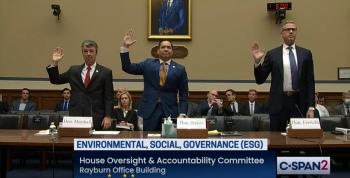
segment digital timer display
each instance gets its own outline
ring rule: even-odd
[[[292,8],[292,4],[291,2],[287,2],[285,3],[267,3],[267,10],[270,11],[274,11],[282,9],[289,10],[293,9]]]

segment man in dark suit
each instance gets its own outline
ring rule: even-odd
[[[337,115],[345,115],[350,116],[350,92],[344,92],[343,91],[342,96],[343,103],[340,104],[335,106],[334,109],[334,114]]]
[[[69,103],[71,95],[70,90],[71,89],[65,88],[62,90],[62,94],[63,100],[62,100],[56,104],[55,111],[55,112],[60,111],[68,111],[69,109]]]
[[[158,53],[160,59],[147,59],[139,63],[131,63],[129,56],[129,47],[135,43],[136,41],[132,39],[133,33],[134,32],[130,31],[126,33],[123,39],[124,40],[123,45],[120,49],[120,53],[123,71],[124,71],[130,74],[139,75],[143,75],[144,81],[144,89],[138,113],[143,119],[143,130],[148,131],[157,130],[161,130],[161,118],[170,117],[186,117],[188,105],[187,101],[188,97],[188,82],[185,67],[177,63],[171,59],[173,54],[173,44],[168,40],[161,40],[158,45],[157,55]],[[177,103],[177,92],[179,92],[179,107]]]
[[[0,102],[0,114],[4,114],[9,112],[9,106],[7,102],[1,101]]]
[[[225,116],[229,116],[240,115],[240,112],[239,108],[241,107],[239,103],[236,100],[236,93],[233,89],[229,89],[225,91],[226,100],[227,102],[223,107],[223,112]]]
[[[30,100],[30,90],[27,88],[23,88],[21,92],[21,99],[17,100],[16,100],[12,102],[11,111],[35,111],[36,109],[36,103]]]
[[[95,130],[108,129],[111,125],[111,114],[113,106],[113,95],[112,72],[110,69],[96,63],[96,58],[98,50],[97,42],[87,40],[82,42],[81,48],[83,57],[85,61],[85,64],[72,66],[65,73],[59,74],[58,65],[59,61],[63,58],[63,49],[58,47],[54,49],[53,53],[52,64],[47,67],[47,71],[49,75],[50,82],[54,84],[62,84],[69,83],[71,88],[71,97],[69,105],[69,116],[92,116]]]
[[[283,45],[271,50],[265,53],[256,42],[252,48],[252,54],[255,62],[254,71],[255,79],[257,84],[263,84],[271,72],[271,83],[269,101],[270,127],[272,131],[285,131],[286,124],[291,117],[314,117],[315,103],[314,95],[315,91],[314,71],[313,64],[312,54],[310,50],[295,45],[297,29],[296,23],[293,21],[286,21],[283,25],[281,31],[281,35],[284,41]],[[264,55],[265,55],[264,63],[260,63]]]
[[[223,114],[223,102],[220,98],[219,100],[219,95],[217,91],[216,90],[212,90],[207,93],[207,100],[199,102],[197,108],[197,115],[200,116],[219,116]]]
[[[182,35],[186,34],[186,14],[184,6],[184,0],[163,0],[160,8],[159,21],[159,26],[158,30],[160,35]]]
[[[242,103],[240,110],[241,114],[244,115],[248,115],[246,116],[253,115],[259,113],[263,113],[263,107],[260,103],[256,101],[257,95],[257,91],[254,89],[250,89],[248,93],[248,102]]]

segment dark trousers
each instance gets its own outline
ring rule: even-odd
[[[270,114],[270,130],[273,131],[286,131],[287,122],[289,122],[290,118],[299,118],[304,117],[300,110],[300,107],[298,106],[299,100],[299,95],[297,94],[290,96],[288,96],[284,94],[283,97],[282,103],[282,108],[280,112],[278,113]],[[275,106],[271,106],[269,107],[273,107]]]
[[[149,118],[143,118],[143,130],[146,131],[161,131],[161,124],[164,117],[165,119],[165,115],[162,108],[161,103],[158,103],[154,110]]]

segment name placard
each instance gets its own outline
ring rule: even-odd
[[[206,129],[206,119],[204,118],[177,118],[177,129]]]
[[[66,128],[92,128],[92,117],[78,117],[66,116],[63,118],[62,125],[59,127]]]
[[[290,125],[292,129],[321,129],[319,119],[317,118],[291,118],[290,121]]]

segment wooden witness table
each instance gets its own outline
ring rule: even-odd
[[[209,138],[223,138],[221,139],[230,138],[268,138],[268,150],[305,149],[313,149],[317,150],[321,149],[326,150],[350,148],[350,135],[349,137],[341,135],[335,135],[328,132],[324,132],[323,137],[315,139],[304,139],[290,138],[282,135],[278,132],[262,132],[241,132],[242,136],[215,136]],[[33,135],[39,131],[35,130],[12,130],[0,130],[0,134],[1,164],[1,171],[0,178],[5,178],[7,173],[7,156],[8,150],[22,147],[39,148],[50,150],[54,147],[62,150],[69,150],[73,151],[73,146],[74,138],[70,137],[63,137],[57,138],[53,141],[51,137],[46,135],[40,136]],[[90,138],[147,138],[148,132],[126,132],[122,131],[120,134],[111,136],[111,135],[92,137]]]

